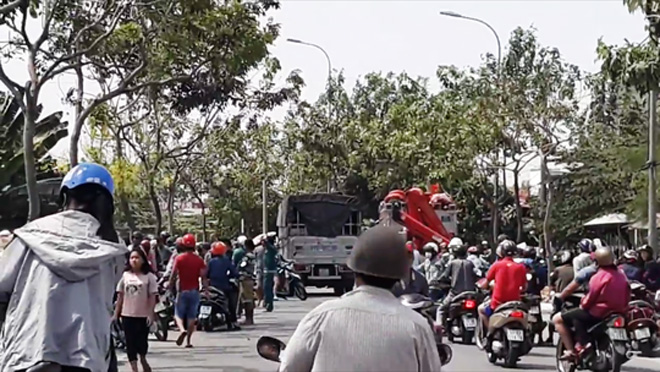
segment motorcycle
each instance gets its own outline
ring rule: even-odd
[[[198,328],[200,328],[207,332],[213,331],[217,327],[224,325],[230,326],[229,319],[229,302],[223,291],[213,287],[208,288],[209,295],[202,294],[200,303],[198,319]]]
[[[154,335],[158,341],[167,341],[170,325],[174,320],[174,309],[175,299],[172,293],[164,289],[164,287],[159,287],[160,300],[156,305],[154,309],[156,316],[156,323],[153,330]]]
[[[532,342],[534,342],[535,336],[538,335],[540,343],[542,340],[542,333],[546,326],[548,322],[543,321],[542,317],[541,306],[541,297],[537,295],[527,294],[522,297],[524,303],[528,306],[529,310],[528,318],[528,322],[532,337]]]
[[[293,297],[294,295],[302,301],[306,300],[308,296],[300,275],[296,273],[293,267],[293,262],[289,262],[285,263],[281,263],[278,268],[278,276],[280,277],[284,276],[286,280],[280,291],[275,292],[277,296],[282,298]]]
[[[653,350],[658,343],[657,333],[658,329],[655,319],[655,307],[653,303],[654,299],[646,289],[642,283],[632,282],[631,287],[633,300],[630,302],[628,312],[628,323],[627,327],[632,349],[640,351],[642,356],[654,356]]]
[[[528,321],[528,307],[523,302],[517,301],[513,301],[499,305],[490,317],[488,330],[486,332],[483,322],[478,322],[477,332],[476,336],[477,346],[482,350],[486,350],[489,362],[494,364],[500,359],[504,359],[504,366],[508,368],[515,367],[521,356],[528,354],[532,348],[532,339]]]
[[[436,345],[442,365],[447,365],[451,360],[453,355],[452,348],[442,342],[443,332],[441,323],[436,323],[435,319],[437,307],[431,299],[420,294],[407,294],[400,296],[400,302],[405,306],[421,314],[428,322],[434,334]]]
[[[513,301],[499,305],[495,310],[490,317],[488,331],[482,321],[478,321],[475,337],[477,347],[481,350],[486,350],[489,362],[494,364],[500,359],[504,359],[504,367],[515,367],[520,357],[529,353],[533,347],[531,333],[528,321],[528,315],[529,309],[526,304],[520,301]],[[487,279],[482,279],[477,282],[477,286],[482,289]],[[491,288],[495,285],[491,282]]]
[[[628,347],[628,339],[625,319],[622,314],[612,314],[612,315],[588,329],[588,333],[591,339],[592,347],[582,353],[577,360],[561,360],[566,350],[562,342],[558,342],[556,352],[557,370],[561,372],[572,372],[576,370],[606,371],[619,372],[623,364],[632,357],[632,353]]]
[[[444,319],[439,319],[440,313],[439,308],[435,319],[440,323],[444,325],[444,329],[448,330],[447,337],[450,342],[454,342],[454,337],[461,337],[462,344],[472,344],[475,331],[479,318],[477,312],[478,298],[479,296],[477,292],[472,291],[468,292],[464,292],[452,298],[449,304],[447,314]]]

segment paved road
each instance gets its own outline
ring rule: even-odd
[[[298,322],[307,312],[331,296],[330,292],[315,291],[305,303],[296,299],[276,302],[276,311],[270,314],[257,309],[256,319],[257,325],[237,332],[196,333],[193,340],[195,348],[189,349],[177,347],[173,341],[176,334],[172,331],[169,342],[158,342],[154,340],[150,343],[149,359],[155,371],[177,371],[196,372],[219,371],[236,372],[259,371],[277,371],[277,364],[260,358],[255,349],[257,339],[262,335],[271,335],[286,342],[295,329]],[[481,352],[474,346],[452,345],[454,352],[454,359],[442,371],[463,372],[489,372],[507,369],[492,366],[487,362],[485,354]],[[522,358],[518,369],[528,371],[554,371],[554,348],[540,347],[532,350],[531,354]],[[660,359],[635,358],[624,366],[623,371],[636,372],[660,372]],[[119,371],[131,371],[124,361]],[[120,358],[123,362],[126,358],[121,354]]]

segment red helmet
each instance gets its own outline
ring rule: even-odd
[[[148,251],[151,247],[151,245],[150,240],[146,239],[145,239],[141,241],[140,245],[144,250]]]
[[[408,241],[406,244],[406,248],[409,253],[411,253],[415,250],[415,246],[413,242],[412,241]]]
[[[220,256],[225,255],[228,249],[227,245],[223,242],[219,241],[212,244],[211,250],[211,254],[214,256]]]
[[[181,239],[181,243],[183,247],[192,248],[194,248],[196,244],[196,239],[194,235],[189,233],[187,234],[185,234]]]

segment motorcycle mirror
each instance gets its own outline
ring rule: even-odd
[[[532,280],[533,277],[532,274],[528,273],[526,275],[527,282],[528,281]]]
[[[259,355],[265,359],[276,362],[280,362],[280,354],[286,347],[285,343],[275,338],[267,336],[261,336],[257,342],[257,350]]]
[[[442,344],[438,345],[438,352],[440,357],[441,365],[447,365],[452,359],[453,353],[451,347],[445,344]]]

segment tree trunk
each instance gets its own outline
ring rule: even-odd
[[[40,199],[37,188],[36,169],[36,163],[34,153],[34,146],[35,124],[37,113],[36,101],[27,93],[25,101],[27,112],[24,113],[23,143],[24,159],[24,165],[29,208],[28,213],[28,221],[32,221],[40,217]]]
[[[120,210],[126,219],[126,222],[131,232],[137,230],[135,220],[131,210],[130,205],[126,196],[121,190],[117,190],[118,197]],[[118,131],[115,135],[115,160],[120,161],[124,159],[122,142]]]
[[[80,136],[80,129],[83,125],[78,123],[79,120],[83,111],[84,87],[84,78],[81,65],[80,64],[82,59],[78,58],[77,65],[74,69],[77,78],[76,97],[74,116],[76,123],[71,134],[69,154],[71,167],[78,165],[78,144]]]
[[[78,145],[80,138],[80,133],[83,125],[80,122],[82,118],[76,118],[74,126],[70,133],[69,153],[70,163],[71,167],[75,167],[78,163],[78,156],[79,154],[78,149]]]
[[[523,232],[522,211],[519,194],[520,194],[519,175],[519,171],[517,165],[513,173],[514,177],[514,197],[516,212],[516,227],[517,225],[516,234],[516,242],[521,242],[522,240]]]
[[[167,204],[168,210],[168,230],[170,234],[174,234],[174,210],[175,190],[176,192],[175,183],[173,179],[169,186],[168,191],[168,206]]]
[[[207,232],[206,213],[205,205],[200,198],[200,203],[202,207],[202,227],[203,237],[204,241],[207,241]]]
[[[541,154],[541,174],[542,198],[544,211],[543,224],[543,247],[547,255],[551,255],[550,244],[551,239],[550,232],[550,223],[551,219],[550,216],[552,204],[552,189],[549,183],[549,177],[547,166],[546,158],[545,154]]]
[[[161,211],[157,195],[155,189],[154,183],[153,176],[149,176],[148,181],[148,191],[150,199],[152,203],[156,220],[156,233],[162,230],[162,211]]]

